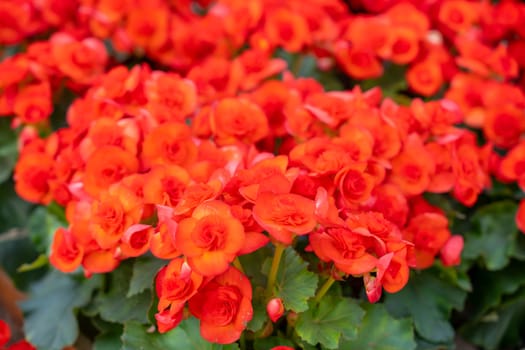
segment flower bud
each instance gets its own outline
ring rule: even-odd
[[[266,307],[267,313],[269,317],[272,322],[276,322],[283,314],[285,310],[284,311],[284,306],[281,299],[279,298],[274,298],[269,301]]]
[[[463,249],[464,244],[464,240],[462,236],[458,235],[452,235],[447,241],[441,249],[440,254],[441,260],[445,266],[454,266],[460,264],[461,257],[461,253]]]

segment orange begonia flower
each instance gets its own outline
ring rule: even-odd
[[[139,168],[139,163],[137,159],[133,154],[115,146],[103,146],[94,151],[89,158],[86,163],[84,181],[84,187],[86,192],[91,195],[96,197],[101,191],[105,190],[111,185],[119,181],[126,176],[137,172]]]
[[[108,56],[103,42],[95,38],[87,38],[81,41],[77,41],[73,36],[65,33],[56,33],[50,38],[52,57],[57,63],[57,67],[63,74],[72,79],[75,83],[86,84],[92,83],[97,76],[103,73],[108,60]]]
[[[437,92],[443,84],[444,80],[440,64],[435,61],[429,59],[413,64],[409,69],[406,76],[410,88],[415,92],[427,97],[431,96]]]
[[[36,123],[44,121],[49,117],[52,111],[51,90],[49,83],[43,81],[42,83],[29,85],[25,86],[16,96],[13,109],[16,115],[25,123]]]
[[[218,102],[210,118],[210,124],[212,132],[216,138],[217,144],[222,145],[232,144],[238,141],[251,144],[260,140],[268,135],[269,131],[268,119],[262,110],[255,104],[247,100],[241,99],[228,98]]]
[[[471,206],[475,203],[478,196],[487,183],[487,176],[482,165],[481,152],[475,143],[475,139],[465,137],[465,141],[459,140],[453,155],[453,160],[452,165],[456,180],[454,191],[454,197],[467,206]],[[473,137],[475,135],[469,134]]]
[[[274,80],[269,81],[264,83],[247,97],[257,104],[263,110],[267,117],[271,134],[275,137],[286,135],[286,130],[284,124],[286,118],[285,111],[298,105],[300,101],[299,96],[292,91],[282,82]]]
[[[48,204],[51,200],[50,185],[50,181],[54,176],[53,171],[54,163],[52,158],[43,153],[23,153],[14,169],[15,189],[19,196],[28,201],[36,203]]]
[[[407,140],[401,153],[392,160],[392,170],[390,176],[390,181],[396,185],[407,195],[415,195],[423,193],[429,186],[431,178],[435,171],[435,165],[434,161],[430,156],[424,147],[420,138],[417,134],[411,134]]]
[[[145,203],[174,207],[178,204],[181,199],[186,188],[190,181],[190,177],[187,171],[182,167],[175,165],[168,165],[164,166],[160,165],[152,168],[150,172],[145,175],[144,190],[144,199]]]
[[[150,249],[153,255],[161,259],[172,259],[180,256],[181,254],[175,245],[175,237],[177,229],[177,223],[174,219],[173,214],[173,208],[157,204],[156,209],[158,220],[156,231],[151,238],[150,245]]]
[[[123,236],[126,230],[140,219],[142,215],[142,201],[135,196],[132,192],[122,188],[118,188],[118,191],[104,192],[99,196],[100,199],[93,202],[91,206],[91,223],[90,227],[92,236],[102,249],[109,249],[115,247]]]
[[[162,124],[148,133],[143,143],[142,159],[145,166],[150,167],[157,164],[173,165],[188,166],[196,160],[197,152],[197,148],[192,139],[190,129],[185,124],[177,122],[171,122]]]
[[[352,231],[353,230],[343,227],[328,227],[310,234],[309,238],[311,246],[318,257],[322,260],[328,262],[333,262],[336,268],[346,273],[354,275],[360,275],[369,272],[376,267],[377,259],[374,253],[375,238],[370,235]]]
[[[353,204],[358,204],[367,201],[370,197],[375,184],[372,176],[363,171],[363,169],[357,166],[347,166],[339,171],[336,175],[334,181],[337,185],[343,204],[349,206]]]
[[[438,20],[449,29],[455,32],[460,32],[465,31],[471,27],[478,19],[479,15],[479,9],[480,4],[464,0],[460,0],[456,1],[443,1],[439,7]]]
[[[455,175],[452,168],[452,157],[450,147],[434,142],[425,144],[425,148],[435,162],[436,168],[436,172],[432,177],[429,185],[427,191],[435,193],[445,193],[450,191],[454,187],[455,181]]]
[[[51,243],[50,260],[51,264],[57,269],[63,272],[71,272],[76,270],[80,265],[83,259],[84,250],[83,246],[76,243],[74,238],[69,231],[63,228],[58,228],[54,234],[52,245]]]
[[[170,11],[162,7],[149,7],[143,8],[139,6],[130,8],[128,14],[126,22],[126,32],[132,42],[138,47],[148,51],[154,51],[159,49],[165,44],[169,37],[168,34]],[[149,15],[144,16],[145,12]]]
[[[374,52],[369,49],[354,48],[351,44],[343,41],[340,41],[335,44],[334,53],[337,60],[347,74],[358,79],[365,79],[376,78],[382,75],[383,71],[383,67],[380,61],[377,57]]]
[[[151,112],[159,122],[172,121],[183,122],[185,117],[193,113],[197,104],[197,99],[196,88],[193,82],[189,80],[180,78],[177,74],[155,72],[145,84],[145,92],[148,99],[148,107]]]
[[[510,148],[518,143],[522,134],[525,130],[525,112],[521,109],[509,106],[503,106],[495,110],[489,110],[486,115],[483,126],[483,130],[488,140],[494,142],[495,145],[504,148]]]
[[[149,250],[150,246],[151,238],[154,230],[152,226],[141,224],[134,224],[127,228],[121,238],[120,248],[122,257],[136,257],[140,256],[144,254]]]
[[[426,268],[432,265],[436,256],[447,241],[451,235],[451,234],[448,228],[448,221],[446,217],[442,215],[434,213],[423,213],[412,218],[406,228],[402,231],[404,239],[414,243],[416,258],[416,267],[420,269]]]
[[[317,137],[309,139],[305,142],[298,145],[292,149],[289,155],[291,161],[301,164],[315,175],[323,175],[334,174],[344,167],[344,166],[352,161],[351,157],[342,145],[338,145],[330,141],[330,139],[325,137]]]
[[[284,8],[281,8],[276,10],[270,11],[266,14],[266,18],[264,26],[264,33],[270,44],[277,46],[281,46],[290,52],[298,52],[302,49],[304,45],[308,44],[311,40],[308,24],[302,16],[296,13],[290,11]]]
[[[409,209],[406,198],[398,186],[388,183],[375,187],[372,193],[372,201],[361,204],[366,208],[382,213],[386,219],[400,227],[404,226],[408,217]]]
[[[276,194],[278,193],[264,192],[259,194],[255,203],[253,210],[253,215],[256,221],[269,233],[271,237],[284,244],[291,244],[293,239],[294,235],[304,235],[309,233],[313,230],[317,223],[314,216],[315,204],[313,200],[304,197],[296,194],[286,193]]]
[[[508,180],[517,181],[519,186],[523,189],[525,189],[525,141],[522,141],[517,145],[510,150],[501,161],[499,170],[502,175]]]
[[[244,228],[238,219],[232,216],[229,206],[220,201],[210,201],[202,204],[195,208],[190,218],[183,219],[179,223],[175,239],[176,247],[187,257],[189,265],[196,271],[201,274],[207,276],[214,276],[222,273],[227,270],[229,265],[237,256],[245,242],[245,233]]]
[[[124,119],[117,121],[110,118],[101,117],[91,123],[89,129],[88,133],[79,146],[79,151],[83,160],[87,160],[92,153],[100,147],[110,145],[119,147],[127,151],[135,156],[137,155],[138,145],[140,137],[140,132],[139,127],[136,122],[130,119]]]
[[[168,265],[162,268],[158,273],[155,280],[156,291],[159,298],[158,310],[162,311],[169,308],[171,314],[181,311],[184,305],[189,299],[195,295],[203,282],[203,276],[195,272],[183,258],[177,258],[170,261]]]
[[[417,56],[419,52],[419,38],[417,33],[410,29],[403,27],[393,27],[388,34],[388,46],[383,50],[380,53],[383,57],[388,59],[397,64],[406,64],[412,62]]]
[[[398,242],[391,244],[387,244],[388,250],[394,253],[390,262],[383,273],[382,284],[385,290],[390,293],[395,293],[399,291],[407,284],[410,273],[407,261],[408,248],[405,242]],[[380,263],[377,270],[381,270],[383,267]]]
[[[279,58],[271,58],[271,52],[254,48],[252,49],[248,49],[242,52],[236,59],[239,62],[242,69],[242,80],[240,83],[243,90],[248,91],[256,87],[265,79],[278,74],[284,70],[287,66],[286,61]]]
[[[236,269],[231,267],[222,274],[214,278],[197,292],[198,293],[189,300],[189,308],[191,313],[200,320],[200,329],[201,335],[206,341],[222,344],[227,344],[235,342],[240,336],[253,316],[252,297],[252,288],[249,279]]]
[[[120,261],[116,256],[115,250],[96,250],[85,254],[82,263],[86,275],[89,276],[94,273],[107,273],[112,271],[119,265]]]

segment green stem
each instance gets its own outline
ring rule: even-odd
[[[280,263],[285,247],[284,245],[280,243],[276,243],[275,246],[275,250],[270,270],[268,277],[268,281],[266,291],[267,296],[270,297],[272,296],[272,292],[275,284]]]
[[[241,350],[245,350],[246,348],[246,341],[245,336],[245,332],[244,330],[241,334],[240,339],[240,348]]]
[[[331,276],[330,276],[316,294],[314,299],[315,303],[319,303],[322,298],[328,291],[336,280]]]
[[[244,274],[245,274],[245,272],[240,261],[238,257],[233,261],[234,268],[235,267]]]

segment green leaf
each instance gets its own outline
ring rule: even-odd
[[[265,286],[267,282],[267,276],[268,271],[264,271],[264,268],[261,267],[261,262],[265,261],[266,258],[272,255],[272,249],[267,245],[251,253],[240,256],[239,259],[246,275],[252,283],[253,286]],[[269,264],[268,269],[269,271]]]
[[[0,183],[4,182],[10,178],[15,164],[18,156],[17,135],[15,131],[11,128],[10,123],[10,118],[5,118],[0,118]]]
[[[497,270],[501,269],[507,265],[509,261],[509,256],[513,254],[515,247],[518,231],[515,222],[515,216],[517,209],[516,203],[509,201],[503,201],[490,204],[480,209],[472,216],[473,230],[465,234],[465,247],[463,253],[463,258],[469,260],[480,258],[483,260],[488,270]]]
[[[146,290],[151,290],[153,285],[154,279],[156,275],[160,268],[168,263],[168,261],[163,260],[152,257],[145,257],[134,260],[133,269],[129,289],[127,293],[127,297],[130,297],[140,293]]]
[[[468,340],[475,344],[479,345],[488,350],[505,349],[512,347],[517,349],[522,341],[525,321],[525,293],[523,290],[521,294],[498,307],[491,315],[480,322],[470,323],[461,330],[462,335]]]
[[[30,263],[25,263],[20,266],[17,270],[17,272],[26,272],[35,270],[45,266],[48,264],[48,260],[47,255],[43,254],[40,254],[34,261]]]
[[[130,280],[132,273],[132,267],[130,263],[124,262],[115,270],[110,275],[110,290],[105,294],[99,294],[96,299],[95,303],[100,315],[104,320],[112,322],[121,323],[132,320],[144,323],[148,323],[148,312],[152,299],[152,295],[151,291],[147,290],[127,298],[125,296],[128,292],[130,284]]]
[[[389,294],[385,296],[385,305],[390,313],[396,318],[400,318],[409,316],[413,317],[415,329],[422,338],[433,343],[452,343],[454,336],[454,330],[448,321],[452,309],[462,310],[467,293],[458,287],[440,278],[439,272],[434,269],[429,269],[416,273],[412,273],[408,283],[402,290],[394,294]]]
[[[255,339],[254,344],[254,350],[268,350],[272,348],[280,345],[285,346],[294,347],[294,343],[288,339],[275,336],[272,337]]]
[[[38,255],[26,232],[14,229],[0,235],[0,265],[11,277],[17,287],[22,290],[26,290],[32,282],[39,279],[45,271],[43,269],[35,270],[23,273],[18,273],[18,268],[24,264],[29,264],[36,259],[37,259]]]
[[[365,80],[360,84],[364,92],[365,91],[378,86],[381,87],[384,96],[389,97],[395,97],[399,92],[408,88],[407,81],[405,77],[406,71],[406,67],[399,65],[388,65],[385,69],[385,73],[379,78]]]
[[[264,325],[268,318],[264,301],[259,299],[259,300],[252,300],[253,308],[253,316],[247,326],[247,329],[255,332],[261,329]]]
[[[358,331],[357,338],[350,340],[343,340],[339,348],[346,349],[388,350],[412,350],[416,348],[416,343],[414,339],[414,332],[411,320],[407,318],[398,320],[392,318],[383,305],[379,304],[368,304],[363,306],[366,312]]]
[[[474,285],[473,293],[469,296],[468,303],[470,305],[469,312],[469,318],[475,322],[485,315],[490,309],[500,304],[504,295],[511,295],[517,292],[521,286],[525,286],[525,263],[516,261],[512,261],[505,269],[493,272],[476,269],[471,272]]]
[[[472,285],[468,274],[464,269],[456,268],[451,268],[443,265],[440,260],[435,260],[434,267],[439,278],[447,282],[452,285],[456,286],[463,290],[467,292],[472,292]]]
[[[59,350],[74,343],[79,333],[77,321],[75,315],[76,310],[89,302],[94,290],[101,286],[101,278],[97,275],[89,279],[77,280],[56,270],[51,270],[44,278],[33,285],[28,299],[20,304],[22,309],[26,315],[24,325],[24,329],[27,340],[40,350]]]
[[[122,332],[118,333],[119,332],[112,332],[110,333],[103,333],[97,336],[93,344],[93,350],[111,350],[120,349],[122,346],[122,339],[121,341]]]
[[[48,251],[51,245],[55,233],[58,228],[66,226],[58,217],[48,211],[47,207],[38,207],[32,212],[28,222],[27,227],[30,237],[38,251],[43,253]]]
[[[18,197],[14,190],[14,184],[11,180],[0,184],[0,232],[4,232],[13,228],[21,228],[25,226],[32,206],[30,203],[24,201]]]
[[[364,313],[357,303],[351,299],[347,298],[341,298],[329,295],[325,295],[317,306],[312,300],[308,310],[303,313],[299,314],[296,326],[296,332],[305,341],[312,345],[320,344],[329,349],[337,349],[341,337],[352,339],[356,337],[358,328]]]
[[[185,320],[176,328],[164,334],[157,333],[136,322],[127,322],[124,326],[124,332],[122,337],[123,345],[122,350],[186,350],[190,349],[195,350],[237,350],[240,348],[235,344],[225,345],[213,344],[206,341],[200,336],[200,330],[199,321],[193,317]]]
[[[122,337],[122,344],[123,342],[122,350],[155,350],[176,349],[176,346],[184,347],[191,350],[191,344],[189,340],[182,331],[177,328],[165,334],[154,333],[146,327],[137,322],[132,321],[126,323],[124,326],[124,331]]]
[[[521,261],[525,261],[525,235],[519,233],[515,240],[511,250],[511,256]]]
[[[285,251],[281,259],[278,272],[274,291],[274,295],[282,299],[286,309],[301,312],[308,309],[308,299],[314,296],[317,288],[318,280],[318,276],[307,269],[308,265],[297,253],[293,248],[289,247]]]

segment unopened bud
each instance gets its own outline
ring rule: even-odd
[[[274,298],[269,301],[266,307],[267,313],[269,317],[272,322],[276,322],[283,314],[285,310],[281,299],[279,298]]]

